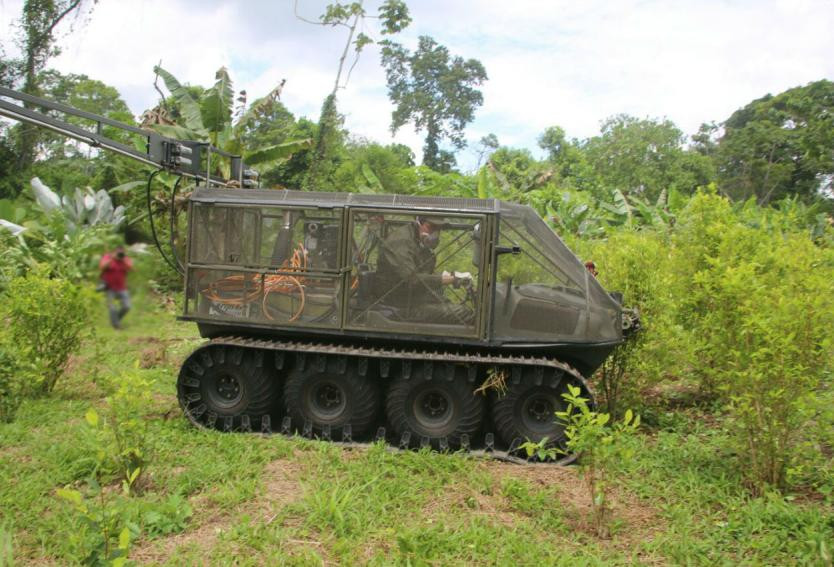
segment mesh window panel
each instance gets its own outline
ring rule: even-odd
[[[253,262],[255,254],[254,239],[257,229],[257,214],[252,210],[240,208],[206,205],[195,203],[192,221],[193,225],[190,261],[203,264],[240,265],[249,265]]]
[[[478,265],[482,246],[476,239],[476,227],[481,219],[433,215],[353,211],[352,215],[350,251],[351,289],[348,305],[348,326],[372,330],[422,334],[452,334],[472,336],[477,328]],[[455,285],[443,284],[443,271],[461,275]]]
[[[340,279],[336,277],[310,277],[303,274],[267,274],[217,269],[191,268],[189,275],[193,300],[189,301],[189,314],[203,318],[231,321],[263,323],[283,326],[296,325],[338,328]]]
[[[587,318],[582,316],[586,311],[585,269],[574,256],[533,212],[534,218],[527,217],[526,212],[532,210],[526,207],[520,207],[505,217],[502,211],[499,244],[504,247],[518,247],[522,251],[518,254],[503,254],[498,257],[496,293],[495,334],[498,338],[521,340],[525,339],[574,340],[586,337]]]
[[[257,319],[259,314],[253,312],[253,305],[256,305],[261,294],[260,278],[258,274],[229,270],[198,268],[191,268],[189,272],[189,283],[194,299],[189,302],[189,315],[212,319],[241,321]]]

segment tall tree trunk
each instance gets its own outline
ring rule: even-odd
[[[423,165],[437,171],[439,164],[439,147],[438,143],[439,137],[439,129],[437,124],[433,121],[429,121],[427,125],[427,132],[423,149]]]
[[[80,7],[82,0],[70,0],[64,3],[59,0],[26,0],[23,7],[22,26],[24,35],[25,55],[23,92],[36,96],[40,93],[37,82],[38,74],[50,56],[54,41],[53,33],[60,22],[68,15]],[[22,170],[31,166],[34,161],[34,154],[37,141],[37,129],[33,126],[22,125],[17,150],[17,169]],[[33,108],[32,104],[24,103],[25,108]]]

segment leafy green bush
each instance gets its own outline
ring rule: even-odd
[[[640,426],[640,416],[634,417],[631,410],[627,410],[622,421],[610,424],[610,414],[594,412],[588,405],[588,399],[582,397],[580,388],[569,385],[569,392],[561,394],[567,403],[566,410],[556,413],[557,418],[565,424],[566,446],[567,452],[579,455],[579,465],[590,497],[593,525],[599,537],[608,537],[610,533],[609,519],[610,513],[609,495],[613,465],[628,460],[632,455],[625,440]]]
[[[192,514],[192,510],[186,498],[178,494],[173,494],[163,501],[156,503],[142,503],[141,517],[145,533],[150,537],[158,537],[181,532],[186,528],[188,521]]]
[[[582,252],[584,257],[593,259],[597,266],[601,283],[608,289],[623,292],[625,306],[639,309],[641,320],[641,331],[609,358],[594,378],[606,411],[616,417],[620,417],[621,407],[645,407],[649,402],[645,394],[663,382],[686,378],[693,363],[692,341],[688,330],[676,322],[676,298],[674,292],[675,277],[672,253],[668,236],[654,231],[623,230],[611,234],[607,240],[584,246]]]
[[[84,531],[79,534],[73,534],[73,538],[82,540],[82,547],[86,552],[84,559],[85,565],[109,565],[113,567],[121,566],[126,564],[131,541],[134,535],[138,533],[138,528],[125,521],[123,509],[112,496],[108,496],[95,479],[91,479],[90,483],[94,493],[93,498],[86,498],[80,491],[68,488],[57,489],[57,493],[60,498],[71,504],[73,508],[80,516],[84,524]]]
[[[136,372],[126,372],[118,377],[114,393],[106,398],[106,405],[101,414],[91,407],[85,415],[86,422],[97,432],[97,470],[100,475],[115,473],[121,481],[123,492],[128,496],[138,491],[140,477],[144,472],[150,457],[151,448],[147,422],[144,418],[144,414],[151,402],[150,381]]]
[[[26,388],[28,375],[26,365],[19,360],[17,350],[5,334],[0,333],[0,423],[12,421],[26,394]]]
[[[815,413],[815,399],[822,386],[822,379],[832,367],[832,340],[830,331],[834,322],[834,255],[830,249],[815,244],[801,225],[793,228],[776,218],[777,211],[761,211],[762,222],[753,222],[749,208],[743,209],[744,219],[736,217],[728,200],[709,192],[696,195],[681,216],[681,225],[673,240],[674,270],[679,322],[692,332],[692,348],[699,363],[694,370],[702,390],[717,400],[721,395],[729,410],[728,428],[732,432],[748,482],[755,493],[763,493],[767,486],[786,487],[788,471],[801,464],[804,432]]]
[[[40,394],[51,392],[64,372],[70,356],[78,350],[91,318],[90,307],[91,301],[87,291],[65,280],[48,278],[40,273],[32,273],[25,277],[19,277],[12,280],[2,299],[4,316],[8,324],[8,334],[19,350],[19,357],[33,364],[35,383],[30,386],[33,393]]]

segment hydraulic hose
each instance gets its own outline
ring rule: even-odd
[[[151,197],[151,185],[154,178],[162,170],[158,170],[151,173],[148,179],[146,190],[146,196],[149,221],[154,242],[156,246],[163,258],[168,264],[170,267],[182,275],[183,273],[168,257],[162,247],[158,239],[155,227],[153,216]]]
[[[176,205],[175,201],[179,186],[184,176],[179,176],[172,189],[169,215],[170,217],[170,250],[176,264],[177,270],[180,274],[184,274],[184,267],[177,253],[175,244],[176,228],[177,227],[176,222],[177,218],[176,213]]]

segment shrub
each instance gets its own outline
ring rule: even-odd
[[[101,565],[122,566],[126,564],[131,541],[139,531],[137,527],[127,522],[122,508],[112,495],[108,495],[95,480],[91,478],[90,485],[94,492],[93,498],[86,498],[80,491],[68,488],[57,489],[57,495],[70,504],[83,521],[84,531],[79,534],[73,534],[73,538],[82,540],[85,552],[84,563],[88,565]]]
[[[728,427],[734,439],[742,468],[753,493],[762,494],[768,486],[786,488],[789,470],[800,466],[805,457],[802,448],[808,426],[815,414],[814,400],[832,363],[832,340],[830,331],[834,321],[834,256],[830,250],[815,244],[800,226],[791,234],[780,224],[778,230],[768,231],[751,222],[747,210],[745,223],[735,217],[728,201],[710,193],[695,196],[682,216],[680,229],[673,239],[676,295],[680,296],[678,319],[692,334],[692,348],[699,363],[695,369],[702,391],[714,399],[721,399],[728,409]]]
[[[25,397],[26,369],[18,359],[17,351],[8,338],[0,333],[0,422],[11,422],[14,418],[19,407]]]
[[[135,372],[127,372],[119,376],[115,392],[106,398],[106,405],[101,415],[91,407],[85,415],[87,423],[97,431],[97,470],[100,475],[115,473],[121,481],[123,492],[129,496],[138,490],[140,479],[150,458],[150,442],[147,422],[144,418],[144,413],[151,402],[150,382]]]
[[[32,392],[41,394],[50,392],[63,374],[70,356],[78,350],[84,333],[90,323],[90,296],[79,287],[65,280],[47,278],[37,272],[24,277],[19,277],[12,280],[2,300],[8,324],[9,336],[19,350],[21,358],[32,363],[37,381],[32,386]]]
[[[595,377],[595,383],[601,395],[603,408],[614,417],[619,417],[623,406],[640,407],[645,405],[644,393],[669,378],[676,379],[688,373],[692,360],[690,337],[688,331],[676,323],[676,299],[673,293],[675,273],[672,268],[672,253],[668,238],[665,234],[652,231],[623,230],[610,236],[606,241],[594,243],[584,251],[584,257],[592,258],[599,269],[599,278],[606,289],[619,291],[624,294],[624,305],[639,309],[641,320],[641,331],[615,352],[606,362]]]
[[[567,403],[566,410],[556,413],[557,418],[565,424],[566,446],[567,452],[579,455],[579,466],[590,496],[593,525],[598,537],[608,537],[610,533],[609,523],[610,509],[609,497],[612,470],[615,463],[620,464],[633,456],[625,440],[639,427],[640,417],[634,417],[630,409],[626,411],[624,417],[620,422],[609,424],[610,418],[609,414],[595,412],[589,408],[587,399],[580,396],[580,388],[569,385],[569,392],[561,394]]]

